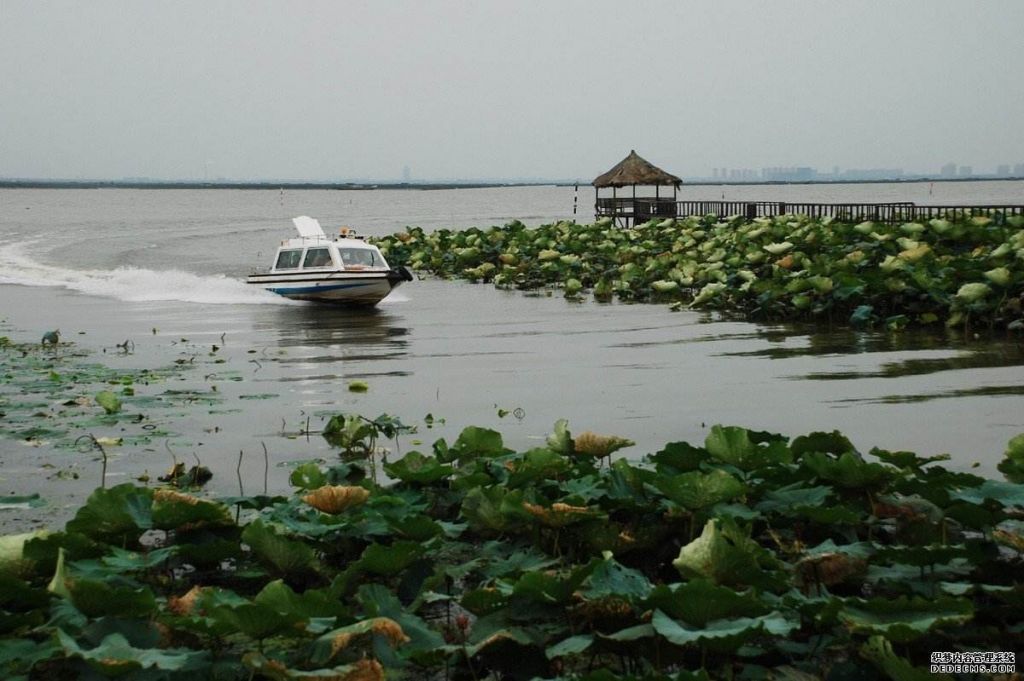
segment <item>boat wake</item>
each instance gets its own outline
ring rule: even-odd
[[[31,242],[0,244],[0,284],[57,287],[92,295],[133,302],[174,301],[213,304],[293,304],[283,298],[235,279],[220,275],[214,276],[197,275],[179,270],[153,270],[130,267],[121,267],[111,270],[78,270],[43,264],[35,261],[24,252]]]

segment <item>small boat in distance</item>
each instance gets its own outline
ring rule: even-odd
[[[407,267],[390,268],[378,248],[346,228],[341,229],[338,238],[329,239],[317,220],[305,215],[292,219],[300,237],[283,240],[276,253],[273,266],[268,270],[255,272],[247,278],[247,283],[256,285],[290,299],[332,304],[373,306],[378,303],[400,284],[413,278],[411,271]]]

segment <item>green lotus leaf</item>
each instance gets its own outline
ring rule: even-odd
[[[717,584],[731,586],[746,585],[765,586],[778,581],[773,573],[778,563],[770,554],[759,546],[731,520],[715,518],[708,521],[699,537],[681,548],[679,555],[671,564],[685,577],[707,577]]]
[[[313,550],[305,543],[278,535],[274,529],[264,524],[260,518],[245,527],[241,537],[259,559],[277,572],[287,575],[310,571],[315,568],[316,560]]]
[[[656,464],[659,473],[669,475],[696,470],[702,462],[706,461],[710,456],[706,449],[694,447],[686,442],[675,442],[664,445],[665,447],[649,457],[650,461]]]
[[[526,572],[513,584],[512,593],[515,597],[529,600],[540,604],[549,605],[567,604],[571,601],[585,575],[580,570],[568,575],[549,572]]]
[[[796,458],[800,458],[805,452],[824,452],[833,454],[837,456],[847,452],[857,452],[851,441],[838,431],[832,431],[831,433],[817,432],[795,438],[789,447]]]
[[[998,267],[989,270],[983,273],[986,279],[995,284],[1002,287],[1010,286],[1011,280],[1011,272],[1005,267]]]
[[[965,488],[952,491],[950,495],[951,497],[979,505],[984,504],[986,500],[992,500],[1003,506],[1013,506],[1024,507],[1024,484],[1020,484],[990,480],[987,480],[978,486]]]
[[[289,476],[289,480],[292,485],[303,490],[314,490],[326,485],[327,481],[325,475],[318,464],[311,462],[307,462],[296,467]]]
[[[933,674],[925,668],[915,668],[905,659],[897,655],[893,650],[892,643],[883,636],[872,636],[861,647],[859,651],[861,656],[873,664],[893,681],[951,681],[953,677],[943,674]]]
[[[113,544],[134,543],[143,532],[153,527],[152,509],[153,503],[153,491],[126,483],[111,488],[94,490],[84,505],[79,508],[74,518],[66,524],[67,532],[79,534],[102,541],[108,541]]]
[[[401,459],[392,463],[387,463],[383,466],[388,475],[404,482],[428,485],[448,477],[455,471],[451,466],[442,464],[436,457],[426,456],[416,451],[411,451]]]
[[[157,490],[154,494],[154,502],[152,508],[153,528],[165,530],[194,530],[201,527],[220,527],[233,525],[234,521],[228,507],[220,503],[169,490]]]
[[[807,452],[801,459],[801,464],[809,469],[820,478],[830,481],[842,487],[856,489],[881,485],[894,477],[894,469],[875,463],[865,461],[852,451],[848,451],[837,458],[821,452]]]
[[[934,629],[949,626],[960,626],[973,619],[974,609],[970,600],[944,597],[929,600],[925,599],[900,597],[896,599],[876,598],[870,600],[856,599],[847,599],[839,615],[840,621],[854,633],[885,636],[889,640],[895,642],[907,642],[925,635]]]
[[[122,406],[121,400],[112,392],[108,391],[101,391],[94,396],[95,402],[103,408],[106,414],[113,414],[119,412]]]
[[[694,471],[667,478],[659,478],[655,485],[672,501],[690,510],[700,510],[742,495],[746,489],[743,483],[727,472],[720,469],[716,469],[708,473]]]
[[[794,244],[788,241],[777,243],[773,243],[763,246],[764,250],[773,255],[779,255],[791,250],[794,246]]]
[[[961,286],[956,293],[956,298],[967,303],[973,303],[978,301],[987,296],[992,291],[986,284],[980,283],[969,283]]]
[[[756,509],[763,512],[777,512],[789,515],[796,513],[801,509],[807,507],[820,507],[833,491],[831,487],[823,486],[807,487],[801,481],[790,485],[767,491],[762,500],[755,505]]]
[[[37,531],[12,535],[0,536],[0,575],[8,575],[16,577],[29,576],[35,566],[35,561],[24,555],[25,544],[32,540],[45,537],[51,534],[48,530],[37,530]]]
[[[121,676],[137,670],[154,669],[171,672],[199,672],[208,668],[211,660],[209,651],[196,651],[185,649],[144,649],[133,647],[122,634],[112,634],[104,638],[96,647],[89,649],[83,648],[69,635],[62,630],[57,629],[57,639],[67,655],[82,658],[92,667],[107,676]]]
[[[510,490],[496,486],[494,487],[476,487],[466,494],[462,502],[461,513],[475,529],[503,532],[522,526],[529,516],[523,508],[523,492],[519,490]]]
[[[565,656],[576,655],[585,651],[594,643],[594,635],[586,634],[569,637],[548,648],[545,653],[549,660]]]
[[[446,643],[439,633],[427,625],[420,617],[405,611],[397,597],[385,586],[378,584],[363,584],[358,588],[357,599],[367,617],[386,617],[398,624],[409,641],[401,646],[401,656],[414,658],[422,654],[430,654],[443,648]]]
[[[719,651],[733,651],[757,634],[766,633],[778,636],[784,636],[799,626],[778,613],[752,618],[738,618],[713,621],[702,627],[693,627],[674,620],[660,610],[655,610],[650,623],[657,633],[674,645],[683,646],[694,644],[705,645]]]
[[[610,597],[619,597],[631,602],[637,602],[647,597],[652,587],[651,583],[643,573],[633,569],[625,567],[613,559],[609,558],[597,564],[583,582],[579,592],[584,598],[592,600]]]
[[[700,305],[709,301],[718,296],[723,291],[728,287],[723,283],[714,282],[705,285],[691,303],[692,306]]]
[[[477,457],[491,457],[498,456],[506,452],[501,434],[494,430],[473,426],[469,426],[462,431],[450,450],[460,461],[468,460]]]
[[[262,639],[276,635],[298,635],[299,631],[295,626],[296,621],[294,617],[280,613],[270,606],[248,602],[238,604],[224,605],[206,608],[205,612],[214,625],[229,631],[235,631],[254,639]]]
[[[1019,484],[1024,483],[1024,434],[1020,434],[1011,439],[1008,444],[1004,454],[1004,458],[998,465],[998,469],[1008,481]]]
[[[82,613],[88,617],[94,618],[108,616],[145,618],[154,612],[157,606],[154,594],[148,587],[115,586],[103,581],[75,577],[70,579],[65,578],[64,582],[73,604]]]
[[[672,618],[694,627],[702,628],[712,621],[738,617],[755,617],[768,613],[770,608],[752,592],[740,593],[729,587],[717,586],[707,579],[693,579],[674,588],[662,585],[655,588],[645,602],[644,607],[660,610]]]
[[[514,488],[521,487],[527,484],[546,479],[553,480],[561,478],[569,471],[571,464],[567,458],[546,448],[531,449],[523,454],[521,459],[509,463],[511,474],[507,482],[508,486]]]
[[[409,640],[397,622],[385,617],[374,617],[332,630],[320,636],[313,644],[312,654],[309,659],[313,664],[320,665],[326,664],[349,645],[351,640],[360,637],[372,636],[377,639],[392,647],[399,647]]]
[[[782,463],[789,463],[792,459],[792,453],[785,444],[779,441],[774,441],[762,446],[752,441],[750,431],[739,427],[714,425],[705,441],[705,448],[713,458],[733,465],[745,471],[749,471],[765,466]]]
[[[568,427],[568,421],[565,419],[560,419],[554,425],[553,433],[547,437],[546,443],[548,448],[557,453],[565,455],[571,455],[574,451],[574,446],[572,437]]]
[[[41,507],[46,505],[46,501],[41,498],[39,494],[33,494],[24,496],[14,495],[4,496],[0,497],[0,511],[7,510],[35,508]]]
[[[296,622],[314,618],[331,618],[347,615],[347,609],[330,589],[310,589],[298,594],[280,579],[268,582],[252,600],[256,604],[267,607]]]
[[[110,547],[109,553],[101,558],[101,562],[108,572],[123,573],[152,570],[163,565],[180,551],[181,546],[173,545],[163,548],[150,550],[146,552],[129,551],[115,547]]]
[[[386,576],[396,575],[404,570],[424,553],[425,549],[421,543],[409,541],[398,541],[389,546],[385,546],[375,543],[368,546],[364,551],[358,563],[363,570],[375,574]]]

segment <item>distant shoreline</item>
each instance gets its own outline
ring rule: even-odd
[[[266,181],[236,182],[89,180],[0,179],[0,188],[15,189],[217,189],[262,190],[286,189],[297,190],[438,190],[554,186],[566,187],[579,186],[590,187],[589,183],[560,180],[545,182],[483,182],[389,183],[323,182],[270,182]],[[931,178],[860,180],[759,181],[755,182],[722,181],[684,181],[683,186],[735,186],[905,184],[1022,181],[1024,177],[974,177],[970,178]]]

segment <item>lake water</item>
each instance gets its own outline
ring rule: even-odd
[[[818,430],[841,430],[860,448],[908,449],[927,455],[948,452],[959,469],[973,466],[992,475],[1008,439],[1024,430],[1024,352],[1016,340],[909,333],[862,332],[749,324],[653,305],[570,303],[555,295],[528,295],[460,282],[421,280],[406,284],[373,311],[345,311],[293,303],[248,287],[239,280],[253,267],[266,265],[279,240],[292,235],[291,216],[308,213],[330,228],[348,224],[370,234],[384,234],[410,224],[432,228],[500,224],[515,218],[531,225],[572,217],[572,186],[428,191],[0,190],[0,335],[36,342],[46,330],[61,328],[65,340],[115,366],[155,366],[185,360],[196,365],[183,376],[182,388],[209,390],[214,384],[224,409],[197,409],[159,416],[171,436],[147,446],[114,448],[109,481],[167,469],[173,452],[183,460],[195,455],[214,470],[213,492],[236,493],[238,452],[244,452],[243,483],[249,493],[263,487],[263,444],[269,450],[271,489],[286,489],[287,461],[335,456],[319,436],[301,436],[307,421],[315,431],[329,414],[345,411],[373,417],[385,412],[420,425],[420,434],[403,438],[402,449],[427,449],[438,436],[453,439],[467,424],[496,428],[516,450],[540,445],[556,419],[569,418],[571,430],[618,434],[638,442],[623,455],[647,453],[672,440],[703,441],[713,423],[731,424],[795,435]],[[51,502],[44,511],[0,512],[0,527],[46,521],[78,501],[99,479],[94,453],[0,438],[0,494],[39,492]],[[929,202],[929,185],[836,185],[684,188],[684,197],[824,201],[912,200],[921,203],[1024,203],[1024,182],[935,183]],[[346,390],[349,380],[364,379],[371,388],[361,395]],[[428,430],[421,421],[428,413],[447,422]],[[592,205],[592,189],[579,189],[581,206]],[[75,469],[78,481],[52,475],[58,469]],[[127,355],[114,347],[129,339],[135,351]]]

